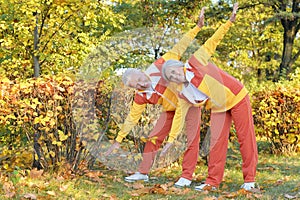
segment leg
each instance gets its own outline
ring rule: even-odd
[[[187,148],[184,154],[182,166],[183,169],[181,177],[185,178],[189,180],[192,180],[192,176],[194,172],[197,162],[199,154],[200,131],[201,115],[201,108],[197,107],[190,107],[186,116],[186,124],[187,144]]]
[[[147,141],[144,149],[142,162],[140,163],[138,171],[143,174],[148,174],[153,163],[155,157],[159,148],[167,135],[168,135],[171,128],[172,123],[175,111],[171,111],[167,112],[163,112],[159,118],[154,128],[151,132],[148,138],[152,138],[157,137],[157,138],[154,143],[150,141]]]
[[[240,149],[243,161],[242,168],[244,181],[245,183],[250,182],[255,182],[256,167],[258,160],[258,154],[256,140],[255,136],[254,125],[251,106],[248,94],[242,101],[231,109],[231,112],[237,134],[239,145],[240,143]]]
[[[215,187],[218,187],[221,182],[223,178],[224,173],[224,169],[226,161],[226,157],[228,145],[228,141],[230,128],[231,124],[231,116],[230,112],[223,112],[221,113],[211,113],[211,140],[209,157],[208,162],[208,176],[205,182],[207,184],[209,184]]]

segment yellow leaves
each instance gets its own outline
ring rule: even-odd
[[[52,119],[51,118],[47,116],[43,117],[43,115],[40,116],[35,118],[34,119],[34,123],[32,124],[40,124],[44,126],[46,126],[46,123],[50,123],[48,122]]]
[[[54,94],[53,99],[56,100],[62,100],[65,99],[61,96],[57,94]]]
[[[58,130],[59,137],[60,141],[64,141],[68,139],[69,135],[68,137],[68,134],[64,134],[64,132],[60,130]]]
[[[297,120],[300,109],[299,88],[288,87],[288,85],[278,84],[277,89],[254,93],[253,111],[255,109],[254,119],[256,127],[256,130],[259,136],[269,138],[272,142],[277,148],[271,149],[276,152],[290,152],[297,151],[296,142],[297,141],[296,136],[297,130],[300,130],[300,124]]]

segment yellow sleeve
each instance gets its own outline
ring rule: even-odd
[[[182,55],[186,50],[189,45],[194,39],[200,30],[201,28],[198,26],[195,27],[186,33],[183,37],[172,49],[162,56],[164,59],[165,60],[175,59],[176,60],[180,60],[180,59]]]
[[[232,24],[232,22],[228,20],[225,24],[221,25],[218,29],[213,35],[213,36],[208,39],[194,54],[194,55],[199,62],[205,66],[208,64],[208,61],[215,51],[217,46],[223,38],[224,36],[228,31]]]
[[[173,143],[176,138],[182,130],[184,126],[185,122],[185,118],[188,111],[188,110],[192,105],[187,102],[186,100],[179,98],[178,101],[177,107],[175,113],[172,123],[171,131],[170,131],[169,135],[168,142]]]
[[[128,134],[137,123],[139,120],[146,106],[146,104],[142,104],[140,105],[134,102],[130,110],[130,112],[125,121],[120,127],[121,129],[118,134],[117,138],[115,140],[120,143],[122,142],[122,141]]]

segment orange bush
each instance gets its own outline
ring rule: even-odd
[[[275,153],[290,153],[300,151],[300,114],[300,88],[298,87],[280,85],[276,90],[266,90],[257,92],[253,94],[253,104],[254,118],[256,129],[258,136],[267,138],[271,142],[273,146],[272,151]]]

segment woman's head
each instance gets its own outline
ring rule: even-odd
[[[122,76],[122,80],[123,82],[126,86],[134,88],[140,90],[144,90],[150,87],[151,86],[151,82],[149,78],[145,73],[138,69],[134,68],[128,68],[124,73]]]
[[[184,65],[181,61],[170,59],[172,60],[168,60],[163,64],[162,69],[162,77],[166,80],[170,82],[174,82],[180,84],[178,83],[182,83],[186,81],[185,74],[183,69]]]

